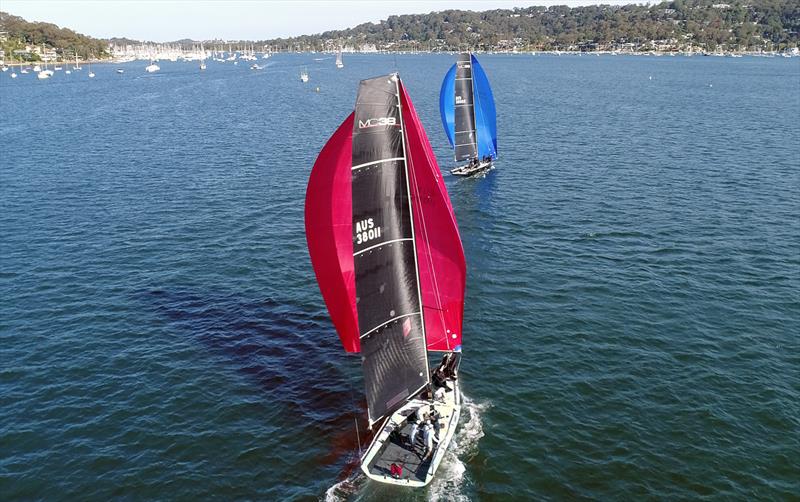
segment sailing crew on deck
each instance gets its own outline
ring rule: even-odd
[[[409,446],[413,449],[411,450],[415,449],[416,436],[417,436],[418,431],[419,427],[417,422],[413,422],[412,424],[411,422],[411,429],[409,435]]]
[[[415,444],[417,435],[419,429],[419,425],[422,421],[422,407],[415,409],[409,416],[408,419],[409,424],[411,424],[411,428],[408,439],[409,439],[409,444],[413,450],[415,448]]]
[[[442,386],[447,391],[452,391],[453,389],[448,386],[446,380],[446,374],[442,366],[441,366],[435,370],[432,378],[434,385],[441,388]]]
[[[423,426],[423,438],[425,445],[425,453],[423,459],[424,461],[431,456],[433,452],[434,440],[437,444],[440,441],[434,437],[434,429],[429,419]]]
[[[439,437],[439,432],[442,426],[440,421],[441,415],[431,404],[431,410],[429,414],[430,421],[431,421],[434,433],[434,437],[438,443]]]
[[[411,422],[411,431],[408,435],[408,443],[411,447],[412,451],[416,445],[417,441],[417,433],[419,430],[419,423],[415,422]]]
[[[451,372],[449,368],[452,360],[452,353],[446,353],[437,369],[433,373],[432,379],[435,386],[444,387],[447,392],[454,390],[447,385],[447,379]]]

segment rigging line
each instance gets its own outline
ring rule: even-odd
[[[473,112],[475,120],[475,134],[476,156],[480,159],[480,146],[478,143],[478,131],[479,127],[477,114],[477,110],[480,106],[480,96],[478,92],[474,83],[473,84],[473,106],[474,104]],[[485,117],[482,112],[481,117],[481,125],[485,125],[484,122]],[[471,66],[474,71],[474,65],[471,60]],[[473,57],[470,55],[470,59]]]
[[[408,156],[406,147],[407,139],[407,133],[405,124],[403,120],[403,113],[400,89],[401,82],[398,74],[394,74],[397,109],[401,125],[401,140],[403,151],[403,157],[407,159],[404,163],[404,172],[406,180],[406,189],[408,192],[408,205],[410,216],[412,239],[415,239],[414,218],[414,208],[412,202],[412,196],[410,189],[410,185],[408,163]],[[425,325],[425,321],[419,269],[418,256],[416,248],[416,241],[414,241],[414,252],[413,252],[417,294],[420,311],[421,328],[425,347],[424,352],[426,376],[427,385],[431,386],[431,374],[430,363],[427,356],[427,331]],[[431,392],[432,397],[432,388],[430,388]]]
[[[351,402],[353,409],[353,414],[357,437],[359,452],[359,459],[363,454],[360,439],[360,433],[358,425],[358,408],[356,404],[355,395],[353,388],[352,382],[351,381],[350,390],[351,398]]]
[[[356,429],[357,437],[359,452],[359,459],[363,454],[360,439],[360,432],[359,430],[357,416],[354,416],[355,427]]]
[[[430,241],[426,222],[424,217],[424,213],[421,201],[422,199],[416,176],[412,176],[413,181],[418,200],[420,219],[422,223],[422,228],[423,238],[426,244],[428,252],[427,260],[430,268],[433,281],[434,291],[437,303],[435,310],[439,311],[439,315],[445,334],[445,339],[449,350],[450,344],[446,331],[446,323],[444,317],[444,311],[441,304],[441,297],[438,284],[438,280],[433,262]],[[410,165],[412,172],[417,173],[415,164],[414,166],[413,156],[407,156],[406,163]],[[425,153],[429,166],[430,164],[430,158],[427,151]],[[424,303],[420,308],[424,311]],[[427,348],[427,338],[426,340],[426,350]],[[437,180],[437,189],[438,187],[438,178]],[[422,298],[420,300],[422,304]]]
[[[477,111],[477,107],[475,106],[476,96],[477,95],[475,87],[474,81],[472,81],[471,85],[473,108],[473,120],[475,136],[475,154],[476,158],[480,158],[480,148],[478,142],[478,130]],[[474,75],[474,64],[472,60],[473,56],[471,51],[469,55],[470,61],[470,80]]]

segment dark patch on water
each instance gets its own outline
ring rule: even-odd
[[[346,478],[358,463],[358,457],[346,459],[360,447],[354,425],[357,419],[362,442],[369,440],[365,424],[366,404],[353,368],[358,366],[358,358],[346,356],[327,317],[312,314],[297,306],[271,298],[247,301],[236,295],[210,294],[204,296],[191,291],[154,289],[144,295],[156,312],[167,319],[179,334],[191,337],[215,353],[224,355],[226,363],[258,385],[264,393],[265,400],[279,403],[290,411],[293,423],[305,430],[301,434],[331,442],[329,453],[318,460],[321,465],[332,465],[346,460],[340,478]]]

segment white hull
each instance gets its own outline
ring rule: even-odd
[[[476,164],[468,164],[454,168],[451,172],[452,174],[462,176],[471,176],[493,168],[493,162],[491,161],[487,162],[481,161]]]
[[[409,428],[407,417],[421,407],[428,411],[431,405],[430,401],[417,398],[410,401],[389,418],[375,437],[361,460],[361,470],[371,479],[378,482],[410,487],[423,487],[430,483],[443,459],[457,427],[461,409],[461,394],[457,381],[447,380],[453,391],[445,393],[444,402],[432,402],[440,417],[439,443],[434,443],[432,456],[424,458],[423,447],[417,446],[422,437],[422,431],[418,432],[416,445],[409,445],[407,436]],[[387,466],[392,463],[402,466],[402,474],[394,477]],[[394,438],[390,437],[397,428],[398,433]]]

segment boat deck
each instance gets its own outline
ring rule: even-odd
[[[442,459],[456,427],[460,411],[460,396],[457,384],[454,384],[454,390],[446,393],[444,402],[433,402],[435,409],[440,415],[439,422],[438,443],[434,441],[433,453],[425,459],[425,449],[422,430],[419,430],[414,445],[409,443],[411,426],[406,419],[421,406],[426,412],[431,406],[431,401],[415,399],[393,414],[379,433],[363,458],[362,469],[372,479],[382,482],[410,486],[423,486],[430,482],[434,473]],[[402,467],[402,475],[392,476],[391,467],[393,463]]]
[[[380,454],[375,456],[369,467],[370,473],[380,476],[391,476],[391,464],[395,463],[403,467],[403,474],[400,479],[410,479],[420,482],[425,482],[432,457],[424,461],[425,447],[423,443],[422,434],[418,432],[415,444],[411,445],[408,441],[412,426],[406,421],[400,424],[399,435],[394,434],[390,435]]]
[[[493,162],[488,162],[480,161],[479,163],[474,165],[468,164],[454,168],[451,171],[452,174],[462,176],[471,176],[482,173],[489,170],[493,168]]]

